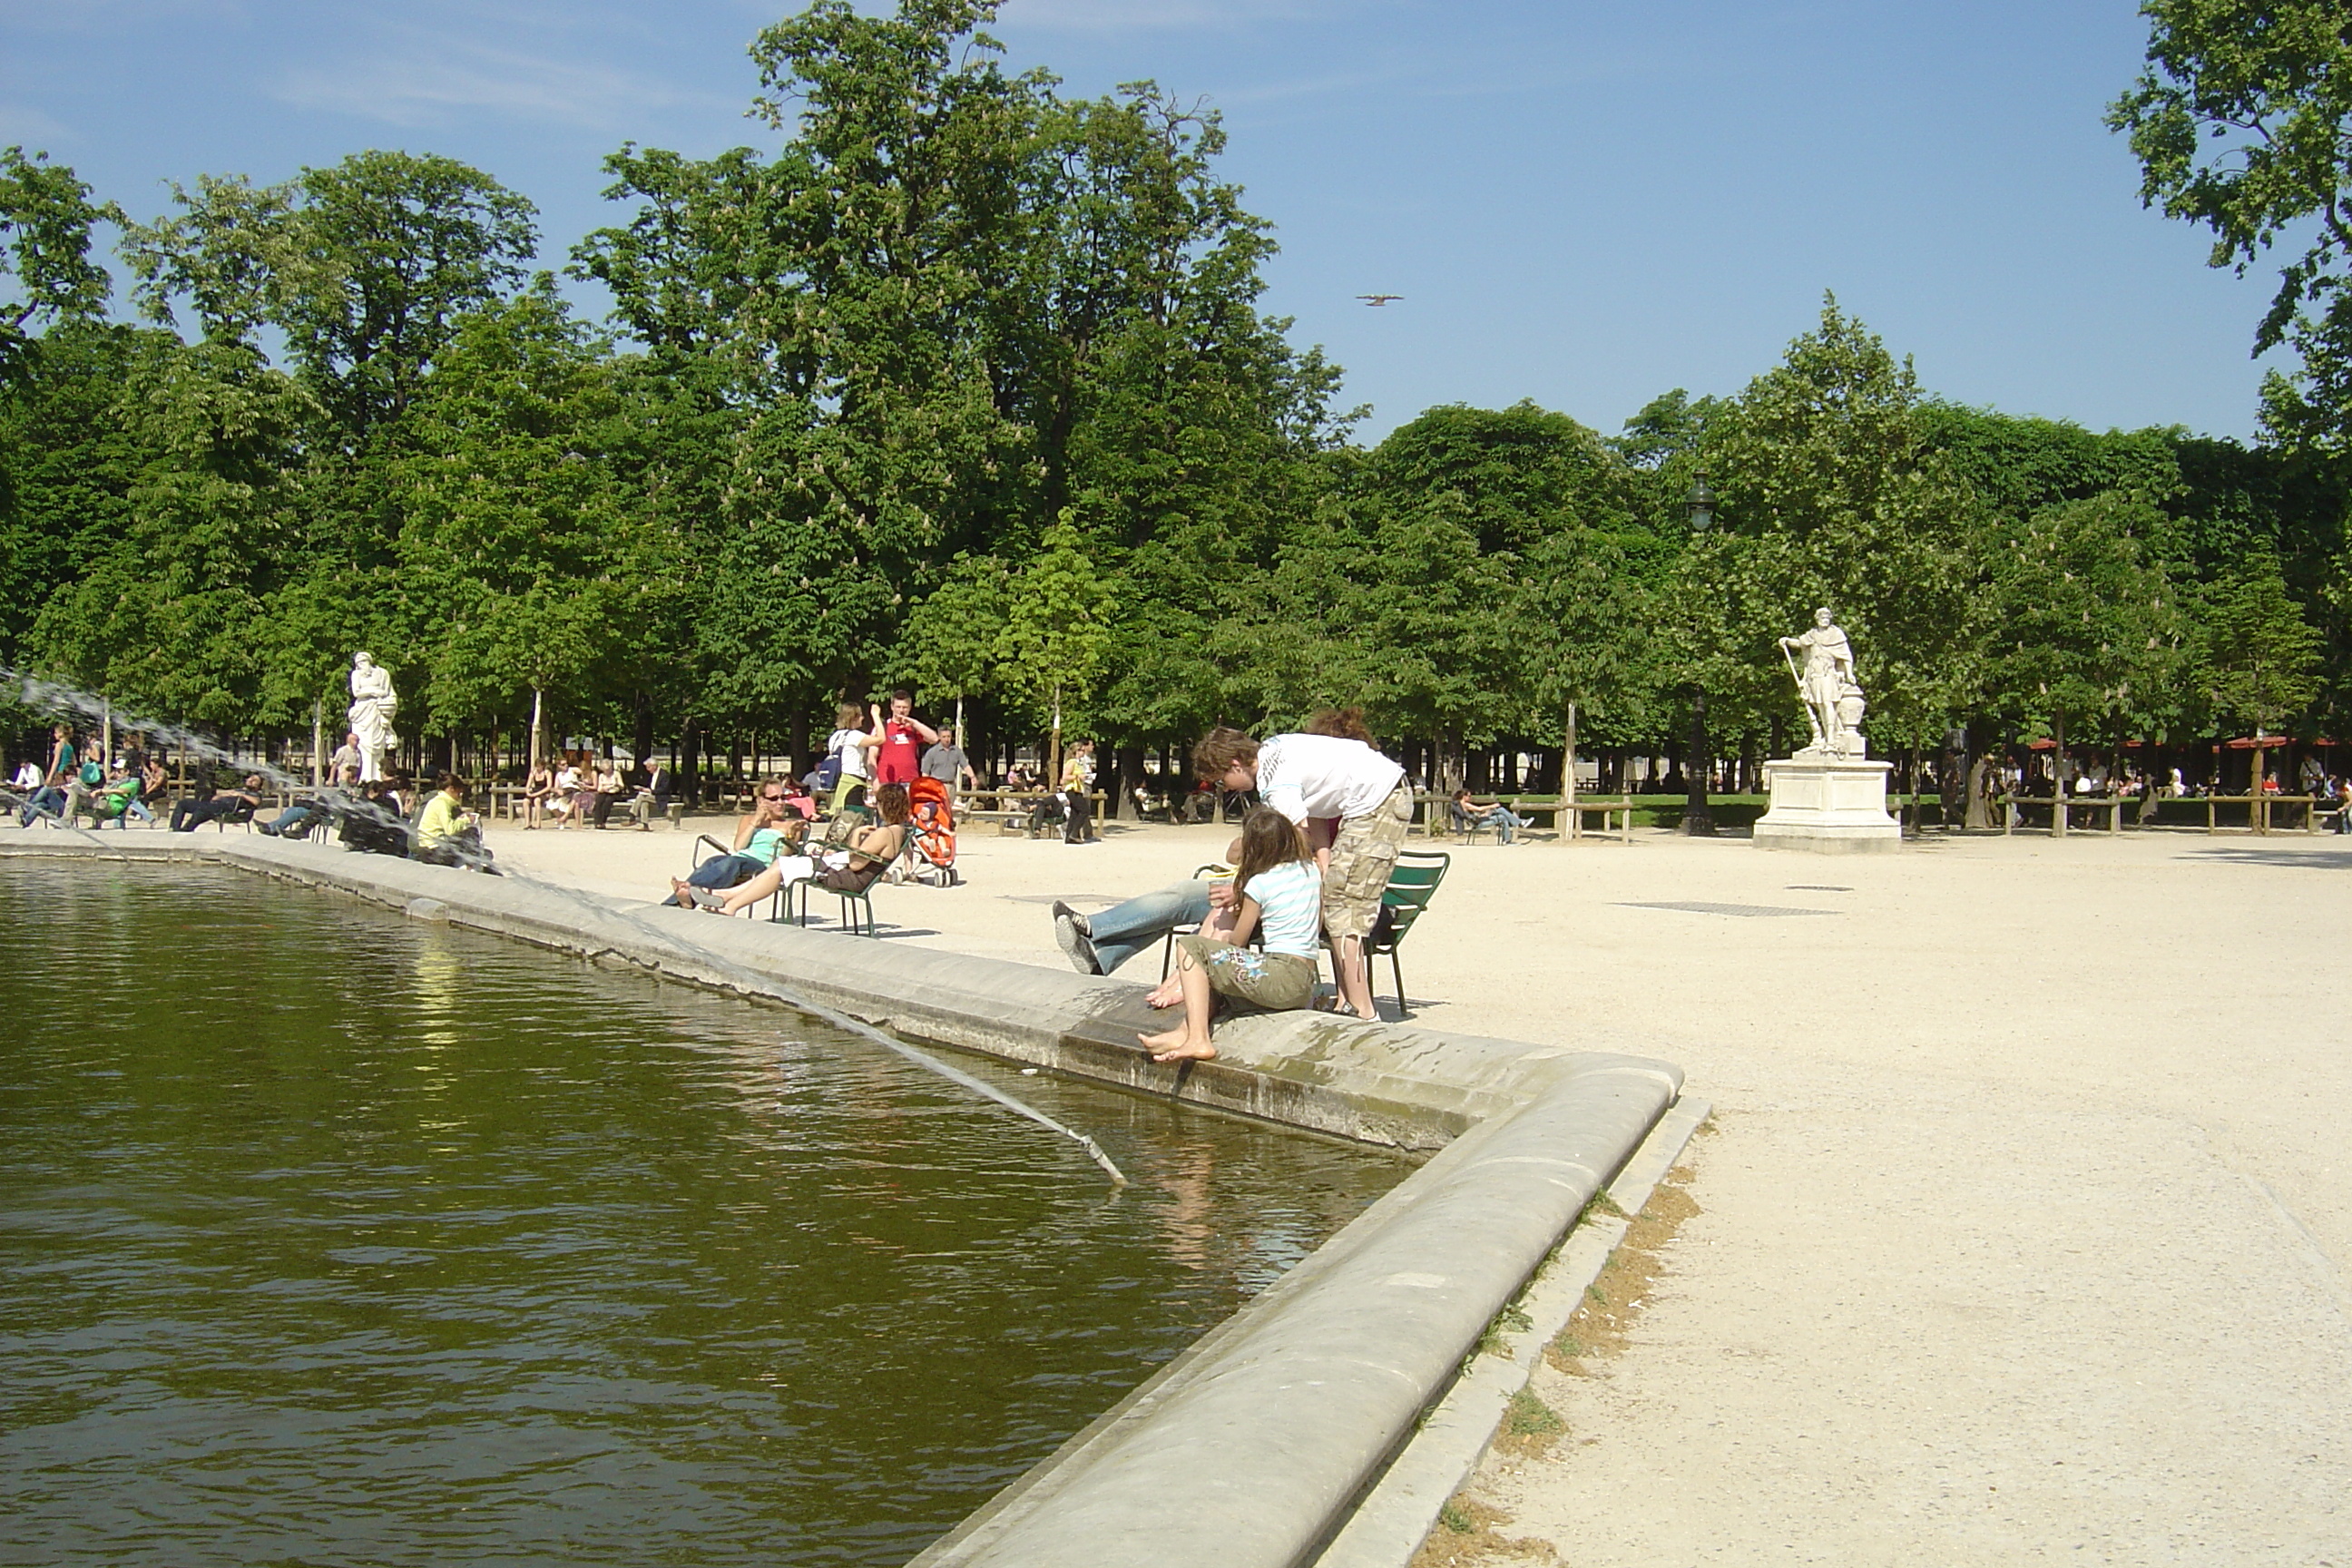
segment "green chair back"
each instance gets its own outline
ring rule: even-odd
[[[1373,952],[1392,952],[1402,941],[1421,914],[1425,910],[1450,868],[1450,853],[1421,850],[1402,850],[1382,897],[1387,934],[1373,945]]]

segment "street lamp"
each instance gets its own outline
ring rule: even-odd
[[[1708,803],[1708,774],[1712,768],[1706,719],[1706,695],[1703,686],[1694,680],[1690,726],[1685,763],[1686,804],[1678,830],[1686,837],[1713,837],[1717,830]],[[1712,528],[1715,499],[1701,470],[1685,500],[1693,535],[1704,534]]]

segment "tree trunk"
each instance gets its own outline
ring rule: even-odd
[[[1058,787],[1061,777],[1062,757],[1062,722],[1061,689],[1057,682],[1054,690],[1051,721],[1049,762],[1045,778],[1041,783],[1044,788],[1051,790]]]
[[[2064,837],[2068,830],[2068,790],[2069,783],[2063,711],[2053,718],[2053,831],[2054,837]]]
[[[1564,807],[1572,806],[1576,799],[1578,740],[1578,704],[1570,700],[1565,706],[1559,795]],[[1565,808],[1559,816],[1563,837],[1575,837],[1576,816]]]

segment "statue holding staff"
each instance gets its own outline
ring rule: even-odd
[[[348,711],[351,731],[356,737],[362,758],[361,781],[367,784],[386,778],[384,758],[398,743],[391,723],[397,710],[397,700],[388,671],[376,665],[368,652],[355,654],[349,685],[352,700]]]
[[[1849,638],[1835,623],[1831,609],[1825,606],[1815,609],[1813,626],[1801,634],[1778,639],[1806,708],[1812,732],[1811,751],[1843,756],[1857,753],[1864,745],[1857,727],[1864,705]],[[1801,669],[1790,653],[1800,649],[1805,657]]]

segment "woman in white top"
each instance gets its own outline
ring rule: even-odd
[[[553,792],[547,801],[547,809],[555,818],[559,828],[570,827],[581,783],[580,770],[568,753],[562,767],[557,771],[553,782]]]
[[[1157,1062],[1210,1058],[1217,1055],[1211,1037],[1211,1021],[1217,996],[1231,998],[1265,1011],[1304,1008],[1312,1002],[1317,978],[1322,887],[1321,873],[1300,829],[1279,809],[1254,807],[1244,819],[1233,886],[1239,895],[1228,937],[1205,931],[1179,938],[1175,980],[1184,1012],[1181,1027],[1138,1037]],[[1255,931],[1261,936],[1262,951],[1244,946]]]
[[[872,748],[881,743],[879,727],[870,732],[864,725],[865,715],[856,704],[845,702],[837,706],[836,729],[827,739],[827,756],[837,759],[839,771],[829,805],[829,815],[838,815],[852,790],[866,784],[870,777],[869,756]]]

